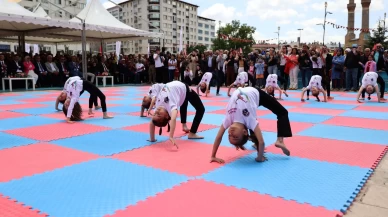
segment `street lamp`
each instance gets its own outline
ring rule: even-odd
[[[278,34],[278,50],[280,50],[280,42],[279,38],[280,32],[280,26],[278,26],[278,31],[274,33]]]
[[[301,34],[304,29],[298,29],[296,30],[300,31],[299,43],[299,47],[300,47],[301,41]]]
[[[327,11],[327,2],[325,2],[325,13],[323,27],[323,46],[325,43],[325,30],[326,28],[325,29],[326,23],[326,18],[328,14],[332,14],[332,13]]]

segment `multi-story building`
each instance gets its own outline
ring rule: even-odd
[[[198,17],[198,28],[197,43],[200,44],[204,45],[209,49],[211,48],[212,44],[212,38],[213,40],[216,36],[215,27],[215,20],[199,16]]]
[[[154,32],[160,32],[164,33],[164,37],[159,39],[127,41],[122,43],[123,50],[125,54],[146,54],[148,51],[148,46],[152,51],[157,47],[166,47],[167,50],[174,53],[178,51],[180,42],[180,32],[182,27],[183,37],[182,35],[183,46],[198,45],[198,37],[199,19],[204,24],[202,26],[209,25],[209,40],[202,44],[211,45],[211,31],[214,35],[215,29],[214,20],[204,18],[200,19],[198,18],[198,6],[193,4],[178,0],[129,0],[118,4],[120,5],[107,9],[110,13],[124,23],[134,28]],[[108,43],[106,51],[114,51],[116,45]]]

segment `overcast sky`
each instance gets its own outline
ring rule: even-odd
[[[222,0],[188,0],[188,2],[199,6],[199,15],[217,20],[217,29],[219,20],[222,25],[236,19],[251,26],[256,27],[256,32],[254,36],[255,40],[263,40],[277,38],[277,27],[280,26],[280,40],[296,41],[300,33],[297,29],[304,29],[302,32],[302,42],[322,41],[323,31],[323,27],[315,24],[323,23],[324,13],[324,1],[320,0]],[[327,10],[333,14],[328,15],[327,21],[343,26],[347,26],[347,6],[348,0],[329,0]],[[370,28],[376,27],[379,19],[383,19],[385,11],[388,11],[388,0],[372,0],[370,8]],[[336,29],[329,25],[326,29],[326,34],[325,41],[339,42],[343,43],[346,29]],[[355,28],[361,28],[361,0],[355,0],[356,5]],[[100,0],[106,8],[114,5],[106,0]],[[121,2],[124,0],[113,0],[116,2]],[[355,33],[358,37],[359,31]],[[388,19],[386,21],[388,27]]]

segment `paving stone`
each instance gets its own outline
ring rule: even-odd
[[[355,202],[350,208],[350,210],[346,213],[345,217],[387,217],[388,215],[388,209],[378,207]]]
[[[362,199],[362,203],[380,207],[388,209],[388,205],[387,201],[388,195],[388,187],[386,186],[375,185],[371,185],[368,189],[365,195]]]

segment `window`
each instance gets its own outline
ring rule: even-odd
[[[166,13],[167,11],[167,7],[164,7],[163,11],[164,10]]]
[[[167,24],[165,22],[163,25],[164,28],[167,28]]]
[[[203,37],[202,36],[198,36],[198,40],[201,40],[199,41],[203,40]]]
[[[215,26],[211,26],[211,29],[214,30],[215,30]]]
[[[204,32],[202,30],[198,30],[198,34],[202,34]]]
[[[178,11],[178,15],[181,15],[181,11]]]
[[[169,0],[168,1],[167,3],[171,5],[171,1]]]
[[[211,36],[215,37],[215,32],[211,32]]]
[[[209,38],[207,37],[205,37],[205,41],[209,41]]]
[[[62,4],[62,0],[57,0],[57,2],[56,0],[57,4],[61,5]]]
[[[203,24],[202,23],[198,23],[198,27],[203,27]]]
[[[190,28],[190,32],[193,32],[193,28]]]
[[[168,28],[172,29],[170,28],[172,28],[172,24],[168,24]]]
[[[205,28],[208,29],[209,27],[209,25],[207,24],[205,24]]]
[[[205,31],[205,35],[209,35],[209,31]]]
[[[164,3],[167,3],[167,0],[163,0]]]
[[[166,21],[167,17],[166,14],[165,16],[164,14],[163,19],[165,19]]]

